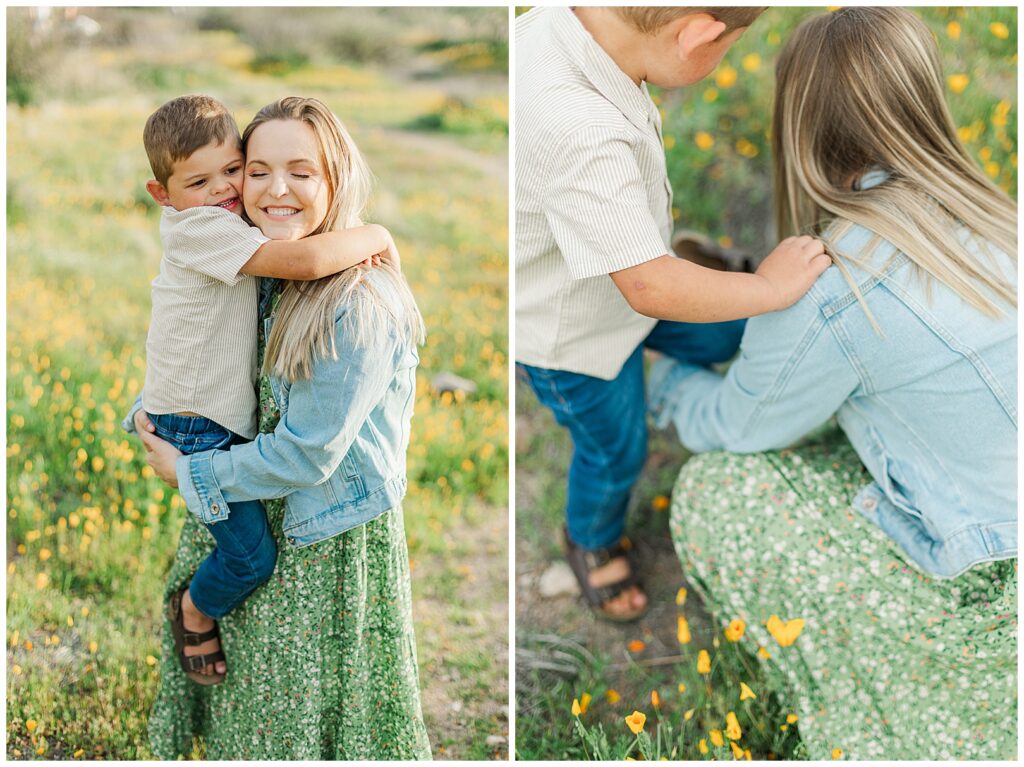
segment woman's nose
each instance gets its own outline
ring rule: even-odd
[[[274,197],[283,197],[287,192],[287,186],[283,177],[276,177],[272,182],[270,192]]]

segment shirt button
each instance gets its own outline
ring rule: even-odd
[[[218,515],[219,513],[219,505],[216,503],[211,504],[211,505],[210,509],[213,515]]]
[[[864,501],[863,505],[865,509],[870,511],[875,509],[877,505],[877,501],[873,498],[869,498]]]

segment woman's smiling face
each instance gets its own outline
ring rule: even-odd
[[[243,198],[246,212],[250,219],[266,236],[276,240],[295,240],[309,235],[323,222],[329,207],[329,187],[320,158],[321,153],[313,128],[299,120],[272,120],[258,126],[250,135],[247,146]]]

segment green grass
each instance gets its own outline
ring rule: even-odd
[[[147,114],[182,89],[214,92],[234,108],[241,124],[267,101],[289,92],[321,97],[345,120],[378,178],[371,218],[394,232],[405,269],[428,325],[428,343],[422,348],[409,467],[410,491],[405,506],[413,575],[414,609],[427,730],[440,756],[485,760],[502,754],[483,742],[488,734],[507,734],[506,666],[488,661],[507,653],[507,241],[505,180],[477,166],[505,163],[506,143],[492,138],[465,152],[456,138],[421,136],[435,151],[414,148],[396,128],[446,100],[439,86],[405,82],[373,67],[300,67],[279,78],[249,71],[250,52],[228,32],[184,33],[171,41],[215,53],[167,70],[172,47],[97,46],[76,51],[94,89],[53,84],[50,93],[36,91],[34,105],[8,113],[7,522],[8,757],[149,759],[145,721],[156,692],[162,586],[186,511],[176,494],[152,477],[138,443],[120,430],[119,420],[142,386],[150,282],[159,263],[158,213],[142,188],[149,175],[140,137]],[[478,382],[477,393],[460,399],[435,396],[428,382],[445,369]],[[451,695],[463,702],[457,723],[445,706]],[[457,668],[458,680],[441,679],[438,671]],[[480,95],[501,103],[504,91]]]
[[[722,626],[731,616],[708,616],[692,589],[683,608],[671,608],[678,566],[668,548],[668,523],[661,509],[681,464],[689,457],[670,434],[651,433],[648,464],[634,492],[628,532],[662,557],[645,567],[646,586],[663,612],[630,627],[618,628],[590,619],[581,604],[524,604],[520,594],[517,618],[517,757],[524,759],[646,758],[694,759],[734,758],[726,737],[716,750],[709,732],[725,729],[727,713],[734,712],[743,732],[741,744],[755,758],[801,759],[806,757],[799,739],[799,722],[786,722],[793,708],[783,687],[756,664],[756,658],[723,637]],[[807,15],[825,9],[770,8],[728,53],[719,69],[705,81],[675,92],[653,92],[662,112],[668,172],[673,185],[676,226],[700,230],[764,256],[772,247],[770,147],[767,139],[776,57],[788,33]],[[947,91],[952,112],[968,151],[994,180],[1016,198],[1016,8],[916,9],[937,35],[946,75],[966,74],[969,82],[960,92]],[[570,440],[523,382],[516,383],[516,495],[517,571],[538,572],[561,556],[559,536],[565,500],[565,473],[572,453]],[[646,714],[645,737],[634,737],[623,720],[636,709]],[[676,614],[686,617],[693,636],[688,645],[676,641]],[[571,713],[572,701],[587,693],[593,698],[578,724]],[[714,659],[711,674],[698,674],[695,661],[702,648]],[[757,694],[756,700],[739,701],[741,681]],[[628,646],[637,639],[659,651],[632,652]],[[712,144],[702,149],[695,140],[698,132],[708,133]],[[557,669],[541,668],[537,660],[560,658]],[[659,691],[660,708],[652,706],[651,690]],[[537,638],[553,634],[560,636],[553,644]],[[606,695],[611,689],[619,696],[614,703]]]

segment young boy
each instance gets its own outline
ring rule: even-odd
[[[762,263],[755,274],[716,271],[669,255],[672,230],[671,191],[666,172],[659,112],[646,91],[646,82],[667,88],[692,84],[707,76],[764,8],[548,7],[533,10],[516,20],[516,364],[539,398],[571,433],[575,448],[568,478],[566,552],[586,599],[599,614],[618,621],[639,618],[647,606],[623,533],[628,498],[647,456],[642,350],[645,346],[687,362],[704,365],[727,360],[736,352],[746,316],[784,309],[801,297],[829,263],[820,243],[807,237],[786,239]]]
[[[165,104],[149,117],[144,130],[144,145],[155,178],[147,182],[147,190],[163,208],[160,227],[164,250],[159,274],[152,283],[152,317],[147,342],[147,371],[141,404],[159,436],[189,454],[251,440],[257,432],[256,409],[258,293],[257,276],[297,280],[315,280],[378,256],[397,261],[393,240],[384,227],[369,225],[292,241],[272,241],[242,219],[243,156],[239,131],[230,113],[221,103],[207,96],[182,96]],[[251,501],[211,507],[211,517],[203,521],[217,545],[196,571],[188,588],[171,596],[169,609],[179,661],[188,676],[203,685],[222,682],[226,669],[216,622],[270,577],[276,563],[276,547],[261,502]]]

